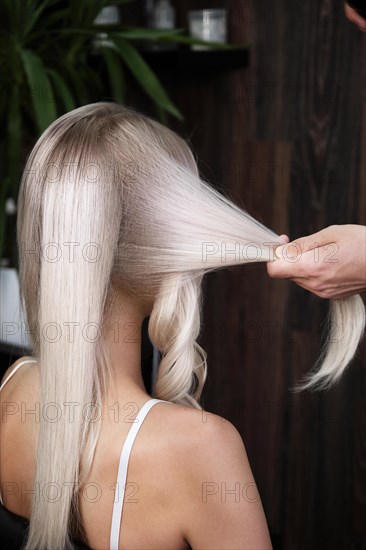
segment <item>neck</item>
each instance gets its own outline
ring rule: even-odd
[[[107,400],[122,402],[140,401],[149,397],[143,381],[141,369],[141,351],[142,335],[141,330],[143,321],[148,313],[143,308],[139,307],[125,295],[118,294],[115,298],[106,325],[106,343],[109,354],[113,379],[107,393]]]

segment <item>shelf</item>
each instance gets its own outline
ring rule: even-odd
[[[139,50],[144,59],[154,71],[176,74],[185,74],[189,73],[202,74],[215,73],[215,74],[234,71],[247,67],[249,63],[249,49],[245,47],[239,47],[234,49],[200,50],[192,50],[188,48],[180,48],[163,50],[143,49]]]

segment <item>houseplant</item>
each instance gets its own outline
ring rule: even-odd
[[[102,8],[111,3],[115,5],[125,4],[134,0],[1,0],[0,10],[0,123],[4,131],[0,143],[0,259],[4,250],[5,234],[5,202],[10,196],[15,202],[18,194],[21,172],[26,157],[38,136],[58,116],[78,106],[108,97],[123,104],[125,87],[124,73],[127,69],[156,106],[158,114],[182,118],[182,114],[173,103],[157,77],[144,60],[137,47],[143,42],[179,42],[187,44],[209,44],[215,47],[230,47],[223,44],[209,43],[184,36],[184,29],[163,30],[129,27],[121,25],[96,25],[94,21]],[[108,76],[107,80],[91,68],[89,62],[94,40],[102,31],[113,46],[100,46],[98,52],[104,71]],[[12,228],[6,230],[9,256],[13,259],[1,265],[16,264],[17,255],[14,223]]]

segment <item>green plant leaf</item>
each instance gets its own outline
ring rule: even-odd
[[[75,109],[75,102],[70,90],[68,86],[63,78],[58,72],[52,69],[48,69],[47,71],[53,81],[54,85],[54,90],[57,91],[58,96],[60,97],[65,108],[66,112]]]
[[[183,120],[183,116],[171,101],[157,77],[135,48],[125,40],[121,38],[113,33],[110,33],[109,36],[113,41],[116,46],[116,50],[120,55],[132,73],[145,91],[153,100],[159,106],[180,120]]]
[[[65,59],[60,61],[60,66],[64,75],[68,75],[68,79],[69,79],[72,86],[73,91],[78,103],[83,104],[87,103],[89,96],[88,91],[83,81],[82,77],[85,73],[85,71],[78,71],[72,66]]]
[[[155,104],[155,109],[157,118],[163,125],[168,126],[168,121],[167,112],[163,109],[157,104]]]
[[[42,17],[42,26],[37,34],[44,36],[44,31],[56,23],[59,23],[59,21],[66,20],[69,16],[70,11],[68,7],[63,9],[61,9],[54,11],[46,16]],[[57,29],[56,32],[57,32],[62,29]],[[52,33],[52,30],[48,31],[46,31]]]
[[[50,7],[58,2],[60,0],[45,0],[42,2],[40,2],[38,8],[35,1],[31,1],[33,2],[28,3],[24,18],[23,27],[23,38],[25,38],[30,32],[39,19],[41,15],[45,9]]]
[[[112,48],[108,47],[102,47],[99,51],[103,57],[107,67],[110,83],[114,98],[118,103],[123,103],[125,94],[125,86],[123,68],[121,61],[119,57]]]
[[[46,70],[40,57],[34,53],[26,49],[21,51],[21,56],[25,73],[28,81],[28,85],[32,99],[34,112],[39,132],[43,132],[56,117],[56,112],[54,96],[50,82],[48,78]]]
[[[76,26],[83,26],[92,24],[94,20],[103,8],[110,3],[109,0],[95,0],[91,1],[69,0],[70,4],[70,9],[71,19]]]

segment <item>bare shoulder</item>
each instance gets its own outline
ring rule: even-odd
[[[18,365],[24,361],[30,360],[34,361],[34,358],[33,358],[29,356],[24,356],[17,359],[17,360],[10,365],[3,375],[1,379],[0,385],[2,384],[11,373]],[[29,363],[29,365],[33,364],[35,363]]]
[[[33,398],[37,393],[39,388],[38,369],[38,362],[30,362],[23,365],[15,372],[16,367],[26,360],[30,360],[35,361],[35,359],[29,356],[23,356],[15,361],[5,372],[1,380],[1,385],[14,371],[14,375],[8,380],[0,394],[0,400],[6,400],[10,395],[25,398]]]
[[[178,482],[180,489],[180,508],[181,528],[185,538],[192,548],[259,548],[267,550],[272,548],[265,518],[260,498],[249,462],[243,440],[238,430],[228,419],[209,412],[178,407],[169,417],[174,418],[176,439],[180,443],[174,446],[170,456],[181,473]]]
[[[166,464],[174,464],[176,473],[175,482],[182,487],[182,491],[190,502],[194,500],[201,501],[202,493],[212,483],[212,487],[218,487],[222,483],[234,482],[239,479],[245,484],[253,486],[254,480],[247,456],[243,440],[238,430],[228,419],[213,413],[171,403],[158,408],[159,412],[156,417],[156,426],[159,426],[159,433],[164,435],[164,453]]]
[[[209,458],[215,449],[215,463],[219,462],[219,458],[225,459],[228,455],[232,456],[234,453],[242,458],[246,455],[244,444],[241,435],[235,426],[227,419],[219,415],[203,410],[194,409],[190,407],[183,406],[172,403],[168,405],[170,409],[168,415],[164,410],[160,413],[166,417],[164,424],[178,435],[181,442],[179,450],[181,452],[185,450],[188,454],[194,451],[194,456],[190,456],[190,463],[194,462],[195,455],[199,464],[203,463],[200,457]]]

